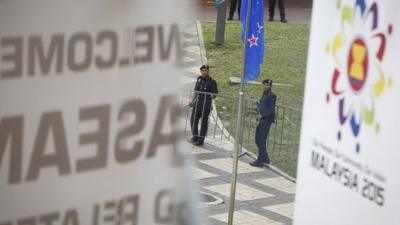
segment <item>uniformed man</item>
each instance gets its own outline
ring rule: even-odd
[[[194,88],[195,93],[194,93],[192,101],[189,105],[193,108],[191,118],[192,137],[191,142],[195,145],[199,146],[203,145],[205,136],[206,136],[208,127],[208,117],[210,112],[212,108],[212,101],[216,96],[218,92],[217,85],[216,81],[212,79],[209,75],[209,65],[202,65],[200,68],[201,76],[198,77]],[[201,117],[201,121],[200,136],[198,130],[198,124]]]
[[[270,160],[267,150],[266,142],[268,137],[269,130],[271,125],[275,119],[275,115],[276,95],[271,91],[272,87],[272,79],[266,79],[263,81],[264,87],[264,91],[260,101],[257,105],[259,114],[259,123],[256,129],[255,137],[255,141],[258,148],[258,156],[256,160],[250,163],[251,166],[259,167],[263,167],[264,163],[269,164]]]

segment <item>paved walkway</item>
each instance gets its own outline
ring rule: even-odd
[[[236,224],[252,224],[256,225],[269,224],[273,225],[278,224],[291,224],[293,216],[293,205],[295,189],[295,184],[280,176],[266,168],[258,168],[249,166],[248,162],[253,159],[247,156],[242,156],[239,161],[234,220]],[[227,223],[231,182],[232,162],[231,153],[232,155],[233,144],[229,141],[217,139],[206,139],[207,141],[203,147],[192,147],[192,152],[196,159],[197,163],[195,171],[195,178],[199,181],[202,192],[210,193],[220,198],[224,201],[222,204],[214,205],[208,205],[204,208],[209,219],[208,224],[213,224],[218,225]]]

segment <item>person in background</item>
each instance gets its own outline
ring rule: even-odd
[[[226,20],[233,20],[234,13],[237,5],[238,5],[237,9],[238,17],[239,21],[240,19],[241,4],[241,0],[231,0],[230,8],[229,13],[228,19]]]
[[[285,13],[284,0],[278,0],[278,5],[280,14],[280,18],[282,23],[286,23],[289,21],[287,21]],[[274,16],[275,6],[276,0],[269,0],[269,20],[267,20],[271,22],[274,21]]]
[[[256,129],[255,137],[255,141],[258,149],[258,156],[256,160],[249,163],[252,166],[259,167],[263,167],[264,163],[269,164],[270,160],[269,156],[267,152],[267,144],[266,144],[271,124],[275,121],[275,117],[276,95],[272,91],[272,79],[266,79],[262,82],[264,85],[264,91],[260,101],[257,105],[258,110],[259,114],[259,123]]]

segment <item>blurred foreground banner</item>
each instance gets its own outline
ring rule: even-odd
[[[182,153],[183,145],[179,123],[179,92],[177,84],[179,72],[175,67],[182,57],[182,22],[190,12],[186,6],[186,0],[107,0],[63,1],[41,0],[28,1],[16,0],[1,0],[0,5],[0,225],[73,224],[89,225],[110,224],[200,224],[193,199],[194,191],[189,171],[189,166]]]
[[[313,6],[311,38],[310,42],[302,126],[295,214],[295,225],[363,224],[399,224],[400,218],[398,211],[400,207],[400,140],[398,132],[400,125],[400,76],[400,16],[398,12],[400,1],[392,1],[353,0],[331,1],[316,0]]]

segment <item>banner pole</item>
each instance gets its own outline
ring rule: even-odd
[[[224,1],[218,6],[217,7],[217,17],[216,24],[215,41],[216,45],[221,45],[224,43],[225,33],[225,25],[226,15],[227,5],[226,1]]]
[[[241,145],[239,142],[241,138],[242,132],[242,121],[244,93],[243,88],[244,90],[244,81],[245,69],[246,59],[247,43],[247,39],[249,31],[251,7],[252,0],[248,0],[247,4],[246,19],[245,34],[244,39],[245,47],[244,45],[243,67],[243,71],[242,73],[239,94],[239,101],[237,118],[236,133],[234,147],[234,152],[233,163],[231,183],[230,197],[230,201],[228,217],[228,225],[233,225],[233,217],[235,204],[236,182],[237,184],[238,157]]]

